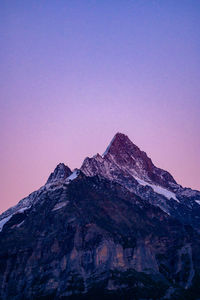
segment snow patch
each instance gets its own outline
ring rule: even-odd
[[[180,202],[176,197],[175,193],[172,192],[160,186],[151,184],[143,180],[136,177],[135,178],[138,182],[140,184],[144,186],[150,186],[154,191],[155,192],[164,196],[168,199],[172,199],[171,198],[178,202]]]
[[[16,226],[17,228],[21,226],[24,222],[23,220],[21,223],[20,223]]]
[[[10,220],[13,215],[11,215],[5,218],[0,221],[0,233],[2,230],[4,225]]]
[[[60,209],[66,206],[69,202],[70,201],[65,201],[67,202],[63,202],[56,204],[52,210],[53,211],[59,210]]]
[[[170,214],[168,210],[161,205],[158,205],[159,208],[163,211],[170,216]]]
[[[1,220],[0,221],[0,232],[2,231],[3,227],[12,217],[14,215],[18,213],[22,213],[26,210],[30,208],[31,207],[25,207],[23,208],[22,208],[18,210],[12,214],[6,217]],[[20,222],[19,226],[21,224]]]
[[[22,208],[15,212],[15,214],[18,213],[22,213],[26,210],[30,208],[31,207],[25,207],[23,208]]]
[[[102,156],[104,159],[105,156],[108,152],[112,144],[115,139],[116,135],[115,135],[106,149]]]
[[[73,173],[68,177],[67,176],[67,181],[71,180],[71,181],[77,178],[79,174],[79,170],[75,169]]]

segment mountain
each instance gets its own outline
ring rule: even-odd
[[[59,163],[61,164],[58,164],[54,171],[54,172],[51,173],[47,181],[47,184],[55,182],[62,181],[64,180],[72,174],[72,172],[69,167],[65,166],[65,164],[63,163]]]
[[[15,206],[3,213],[0,218],[0,299],[4,300],[39,299],[128,299],[133,300],[156,299],[200,299],[200,260],[199,256],[200,248],[200,192],[180,186],[172,176],[166,171],[156,167],[146,153],[133,144],[127,136],[121,133],[117,133],[102,156],[97,154],[91,158],[86,157],[80,169],[71,170],[63,164],[59,164],[51,174],[45,185],[22,200]]]
[[[157,206],[165,212],[181,221],[191,224],[199,231],[200,197],[200,192],[192,190],[188,188],[184,188],[176,182],[170,173],[155,166],[145,152],[141,151],[138,147],[131,142],[127,136],[121,133],[117,133],[112,140],[110,144],[102,156],[98,154],[91,158],[86,157],[80,169],[88,176],[100,175],[110,180],[118,183],[155,206]]]
[[[107,171],[111,173],[111,178],[113,173],[112,168],[113,166],[117,167],[133,177],[139,178],[145,180],[149,182],[153,182],[164,187],[170,188],[172,184],[172,186],[176,183],[173,177],[167,172],[154,166],[151,160],[146,153],[140,150],[137,146],[132,143],[126,135],[119,133],[117,133],[112,140],[102,157],[102,161],[100,155],[95,156],[92,160],[101,161],[105,166],[108,165]],[[82,168],[86,170],[87,174],[90,171],[84,167],[86,163],[87,158],[84,163]],[[104,174],[106,174],[106,170],[104,170]]]

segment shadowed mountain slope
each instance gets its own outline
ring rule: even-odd
[[[103,156],[98,154],[91,158],[86,158],[80,170],[76,168],[73,172],[63,164],[59,164],[50,176],[45,185],[22,200],[14,207],[3,213],[0,218],[0,299],[4,300],[39,299],[128,299],[133,300],[156,299],[199,299],[200,260],[199,256],[200,246],[199,226],[200,210],[200,192],[181,187],[168,172],[157,168],[148,156],[130,141],[127,136],[117,133]]]

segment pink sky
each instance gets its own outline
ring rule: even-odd
[[[103,1],[66,1],[39,3],[31,0],[26,3],[18,2],[9,3],[3,0],[0,5],[1,50],[0,55],[2,69],[1,88],[0,133],[1,137],[0,204],[0,211],[3,211],[44,184],[49,175],[60,161],[72,168],[79,167],[86,156],[91,156],[98,152],[102,154],[117,131],[127,134],[132,141],[149,155],[156,165],[169,171],[179,183],[185,186],[200,190],[200,161],[199,157],[200,141],[200,87],[199,83],[200,73],[200,6],[199,1],[135,1],[117,1],[113,2]]]

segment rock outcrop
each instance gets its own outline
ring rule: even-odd
[[[15,207],[8,210],[0,216],[0,300],[55,299],[128,299],[132,300],[155,299],[199,299],[200,260],[199,256],[200,246],[199,224],[200,220],[200,192],[184,188],[177,184],[169,173],[156,167],[148,157],[123,134],[117,134],[102,157],[98,154],[92,158],[86,158],[80,170],[76,169],[73,174],[69,168],[62,164],[58,165],[44,186],[19,202]]]

